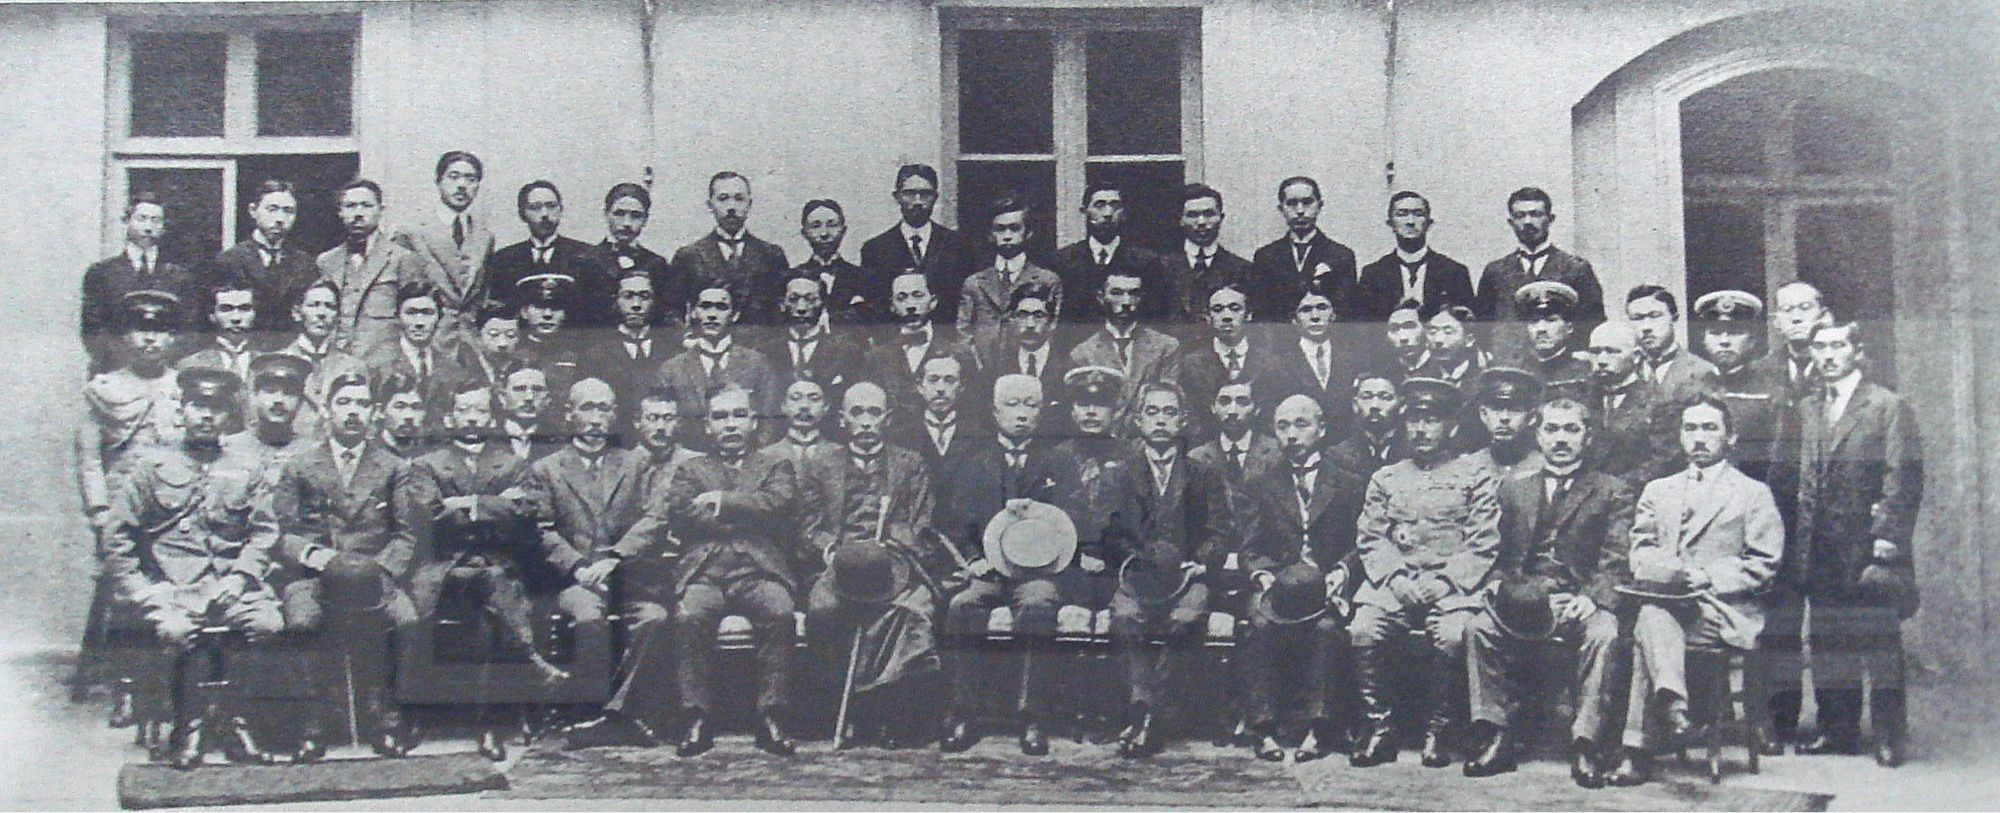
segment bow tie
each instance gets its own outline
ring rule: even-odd
[[[1538,261],[1547,256],[1549,249],[1545,247],[1539,251],[1529,252],[1524,249],[1519,251],[1519,255],[1524,259],[1532,263]]]

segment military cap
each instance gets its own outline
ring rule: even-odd
[[[1755,296],[1741,290],[1723,290],[1707,294],[1696,300],[1693,309],[1694,321],[1709,322],[1743,321],[1761,322],[1763,318],[1763,303]]]
[[[1531,373],[1523,369],[1506,366],[1495,366],[1487,369],[1481,373],[1478,383],[1479,389],[1478,399],[1480,403],[1496,407],[1531,408],[1537,403],[1541,388],[1539,380]]]
[[[1103,405],[1116,403],[1125,380],[1124,374],[1117,369],[1101,366],[1083,366],[1071,370],[1064,376],[1064,386],[1067,400],[1072,403]]]
[[[126,293],[120,300],[120,325],[123,330],[147,330],[172,331],[180,326],[182,304],[179,297],[171,293],[155,289],[142,289]]]
[[[1567,318],[1579,301],[1579,295],[1570,285],[1551,280],[1536,280],[1523,285],[1515,294],[1516,309],[1531,318],[1537,318],[1548,315],[1559,315]]]
[[[306,380],[312,373],[313,364],[304,358],[288,353],[269,353],[253,358],[249,367],[250,384],[254,387],[261,387],[267,382],[277,382],[293,392],[303,392]]]
[[[515,295],[521,305],[536,304],[568,308],[577,283],[573,276],[561,273],[541,273],[522,277],[516,284]]]
[[[1405,418],[1421,414],[1432,414],[1453,417],[1457,417],[1463,405],[1463,397],[1457,386],[1441,379],[1426,377],[1412,377],[1405,380],[1402,387],[1402,407]]]
[[[218,368],[197,366],[183,369],[177,374],[176,382],[181,390],[183,402],[195,402],[234,409],[239,405],[239,396],[242,386],[241,380],[232,372]]]

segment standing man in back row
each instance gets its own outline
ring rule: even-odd
[[[1413,301],[1422,306],[1435,302],[1472,306],[1474,293],[1469,272],[1464,264],[1431,249],[1426,241],[1432,222],[1430,202],[1417,192],[1405,190],[1391,196],[1386,222],[1395,237],[1396,249],[1361,269],[1352,316],[1366,321],[1385,322],[1401,303]]]
[[[751,235],[746,225],[754,203],[748,178],[734,171],[721,171],[712,176],[708,185],[707,205],[716,225],[710,233],[675,251],[671,264],[679,274],[721,282],[728,287],[746,324],[757,325],[771,324],[776,321],[784,276],[790,265],[782,248]]]
[[[1350,318],[1354,312],[1353,293],[1357,280],[1355,252],[1325,235],[1316,224],[1324,202],[1318,183],[1308,176],[1295,176],[1282,181],[1278,189],[1278,208],[1285,220],[1288,234],[1257,249],[1252,260],[1252,307],[1258,321],[1274,324],[1291,320],[1293,306],[1313,282],[1324,275],[1332,278],[1326,289],[1332,293],[1337,318]]]
[[[1503,357],[1519,357],[1528,345],[1521,314],[1517,312],[1515,294],[1523,285],[1540,279],[1564,283],[1578,294],[1578,303],[1572,311],[1577,336],[1587,336],[1605,317],[1602,287],[1589,261],[1552,246],[1550,227],[1555,219],[1550,195],[1537,187],[1524,187],[1512,193],[1507,200],[1508,223],[1520,243],[1516,250],[1487,264],[1479,278],[1474,305],[1475,315],[1492,326],[1488,350]]]
[[[472,211],[483,177],[483,162],[471,152],[455,150],[442,155],[435,166],[435,182],[440,203],[428,217],[410,224],[395,239],[417,255],[425,279],[437,289],[439,312],[438,336],[441,346],[450,346],[477,329],[472,323],[487,295],[488,284],[486,266],[497,242],[489,226]]]
[[[866,241],[861,248],[861,266],[871,274],[882,275],[889,280],[906,270],[914,269],[923,273],[936,300],[938,322],[955,325],[963,285],[973,266],[973,246],[968,237],[932,219],[940,190],[937,170],[925,164],[907,164],[897,170],[892,195],[902,216],[896,225]],[[882,309],[885,314],[893,314],[895,307],[885,302]],[[886,292],[890,283],[884,282],[882,287]]]

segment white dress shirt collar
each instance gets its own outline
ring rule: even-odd
[[[931,239],[933,231],[932,222],[927,220],[921,227],[912,227],[905,221],[899,222],[899,230],[906,247],[913,237],[920,239],[921,245],[927,254],[931,244]]]
[[[1400,263],[1404,265],[1415,265],[1423,263],[1427,260],[1431,252],[1427,245],[1422,247],[1416,252],[1407,252],[1399,247],[1394,251]]]

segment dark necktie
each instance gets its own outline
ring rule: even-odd
[[[1312,494],[1312,490],[1307,476],[1313,471],[1310,466],[1296,466],[1292,467],[1296,494],[1302,507],[1309,507]]]
[[[1415,265],[1407,264],[1402,266],[1406,282],[1406,288],[1416,292],[1417,289],[1417,277],[1420,265]]]
[[[1025,356],[1023,364],[1023,374],[1032,377],[1039,377],[1039,364],[1035,355],[1031,353]]]
[[[466,239],[465,215],[461,214],[453,218],[453,238],[455,246],[462,249]]]
[[[1541,269],[1546,267],[1541,264],[1547,253],[1547,248],[1543,250],[1531,253],[1524,251],[1520,253],[1527,272],[1532,276],[1539,277]]]
[[[1132,339],[1129,335],[1122,337],[1114,336],[1113,340],[1118,356],[1121,370],[1130,372],[1131,364],[1131,351]]]
[[[1236,382],[1241,378],[1243,371],[1241,350],[1231,347],[1224,355],[1224,359],[1229,381]]]
[[[1231,467],[1232,474],[1239,478],[1243,475],[1246,452],[1244,446],[1238,446],[1227,451]]]
[[[1207,253],[1199,253],[1197,257],[1194,269],[1198,276],[1207,273],[1211,266],[1211,256]]]
[[[1111,251],[1105,248],[1100,248],[1097,253],[1096,258],[1096,263],[1099,269],[1103,269],[1110,265]]]
[[[145,276],[150,275],[152,268],[152,262],[148,254],[142,253],[139,259],[139,271],[140,275]]]
[[[911,235],[909,239],[909,247],[914,266],[921,266],[924,260],[923,249],[923,241],[921,235]]]

